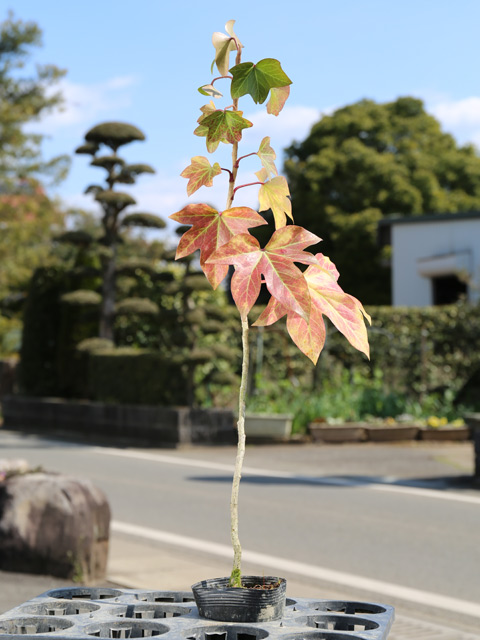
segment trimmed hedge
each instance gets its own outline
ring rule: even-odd
[[[181,366],[166,358],[160,352],[124,348],[119,349],[89,352],[88,361],[88,376],[90,391],[89,396],[91,400],[107,402],[120,402],[124,404],[175,405],[179,406],[187,404],[186,391],[187,387]]]

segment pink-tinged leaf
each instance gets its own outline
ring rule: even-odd
[[[312,304],[309,322],[297,314],[290,312],[276,300],[272,297],[264,310],[259,317],[253,324],[253,326],[270,326],[287,314],[287,329],[293,341],[300,350],[315,364],[324,345],[326,336],[326,332],[322,314],[317,311]]]
[[[187,193],[189,197],[202,186],[212,187],[213,182],[213,178],[221,173],[220,165],[216,163],[212,166],[208,160],[208,159],[202,156],[196,156],[191,159],[191,164],[181,173],[181,177],[188,178]]]
[[[270,174],[277,176],[278,172],[275,164],[276,154],[272,147],[270,145],[270,137],[267,136],[263,138],[258,151],[257,154],[259,157],[266,172],[267,178],[270,177]],[[266,182],[263,179],[262,182]]]
[[[274,216],[276,229],[286,226],[286,215],[293,221],[291,200],[289,198],[290,193],[286,179],[282,176],[278,176],[266,182],[260,187],[258,196],[260,205],[258,211],[272,210]]]
[[[267,181],[269,178],[269,174],[265,167],[262,167],[259,171],[255,172],[255,174],[258,179],[258,181],[263,183]]]
[[[290,93],[290,86],[284,86],[282,87],[272,88],[270,94],[270,98],[267,104],[267,112],[276,116],[281,112]]]
[[[220,212],[205,204],[190,204],[180,211],[170,216],[170,218],[181,224],[193,226],[182,235],[177,248],[176,259],[189,255],[199,248],[200,252],[200,264],[206,276],[213,288],[217,288],[228,272],[228,266],[206,263],[211,254],[237,234],[245,234],[250,228],[266,224],[266,220],[250,207],[236,207]]]
[[[287,329],[293,341],[304,354],[316,363],[325,343],[325,328],[323,315],[327,316],[352,345],[369,357],[368,338],[364,318],[370,323],[370,318],[359,301],[342,290],[336,281],[338,273],[332,262],[326,257],[321,254],[316,255],[317,264],[310,265],[304,274],[308,287],[311,300],[311,309],[308,321],[303,317],[287,309],[272,298],[266,308],[253,325],[258,326],[268,326],[287,314]]]
[[[308,319],[310,311],[310,298],[307,284],[302,272],[294,263],[317,264],[314,255],[302,251],[306,247],[319,241],[318,237],[299,227],[289,226],[275,231],[266,247],[262,250],[257,240],[248,234],[238,235],[214,252],[206,262],[210,264],[235,265],[235,272],[232,278],[232,294],[242,317],[246,317],[257,299],[260,289],[261,276],[263,275],[267,288],[273,297],[288,310]]]

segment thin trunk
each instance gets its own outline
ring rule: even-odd
[[[242,550],[239,538],[238,527],[238,504],[239,488],[243,463],[245,452],[245,424],[246,394],[248,381],[249,355],[248,333],[249,327],[247,318],[242,318],[242,341],[243,353],[241,381],[239,395],[238,424],[237,422],[238,436],[237,452],[232,486],[231,501],[231,538],[234,554],[233,566],[230,581],[230,586],[237,587],[241,587],[241,562]]]

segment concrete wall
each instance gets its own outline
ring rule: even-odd
[[[39,398],[20,396],[6,396],[2,402],[5,429],[17,430],[52,435],[69,436],[87,441],[116,444],[124,443],[137,445],[142,444],[169,447],[192,444],[235,444],[237,439],[235,419],[232,411],[217,409],[191,409],[187,407],[165,407],[145,405],[125,405],[83,401],[69,401],[57,398]]]
[[[446,220],[418,221],[404,221],[392,224],[392,289],[394,306],[427,306],[433,304],[432,277],[439,275],[452,275],[467,271],[471,282],[468,288],[468,296],[471,303],[480,300],[480,219],[454,219],[450,217]]]

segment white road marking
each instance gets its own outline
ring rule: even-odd
[[[242,554],[243,561],[255,563],[260,566],[274,568],[276,572],[289,572],[297,575],[381,594],[387,597],[391,597],[441,609],[480,618],[480,605],[473,602],[461,600],[442,595],[363,577],[307,564],[265,554],[244,550]],[[232,551],[230,546],[211,542],[115,520],[111,522],[111,530],[116,533],[130,535],[158,542],[170,544],[196,551],[208,553],[225,558],[232,558]]]
[[[267,477],[292,480],[312,484],[352,487],[359,487],[373,490],[404,494],[420,497],[454,501],[480,505],[480,496],[473,495],[450,491],[446,491],[401,485],[396,484],[394,478],[381,482],[367,482],[341,477],[304,476],[289,472],[262,469],[245,466],[242,471],[243,475]],[[174,465],[205,469],[215,471],[222,471],[229,474],[233,474],[233,465],[170,455],[137,451],[131,451],[100,447],[93,447],[94,453]]]

